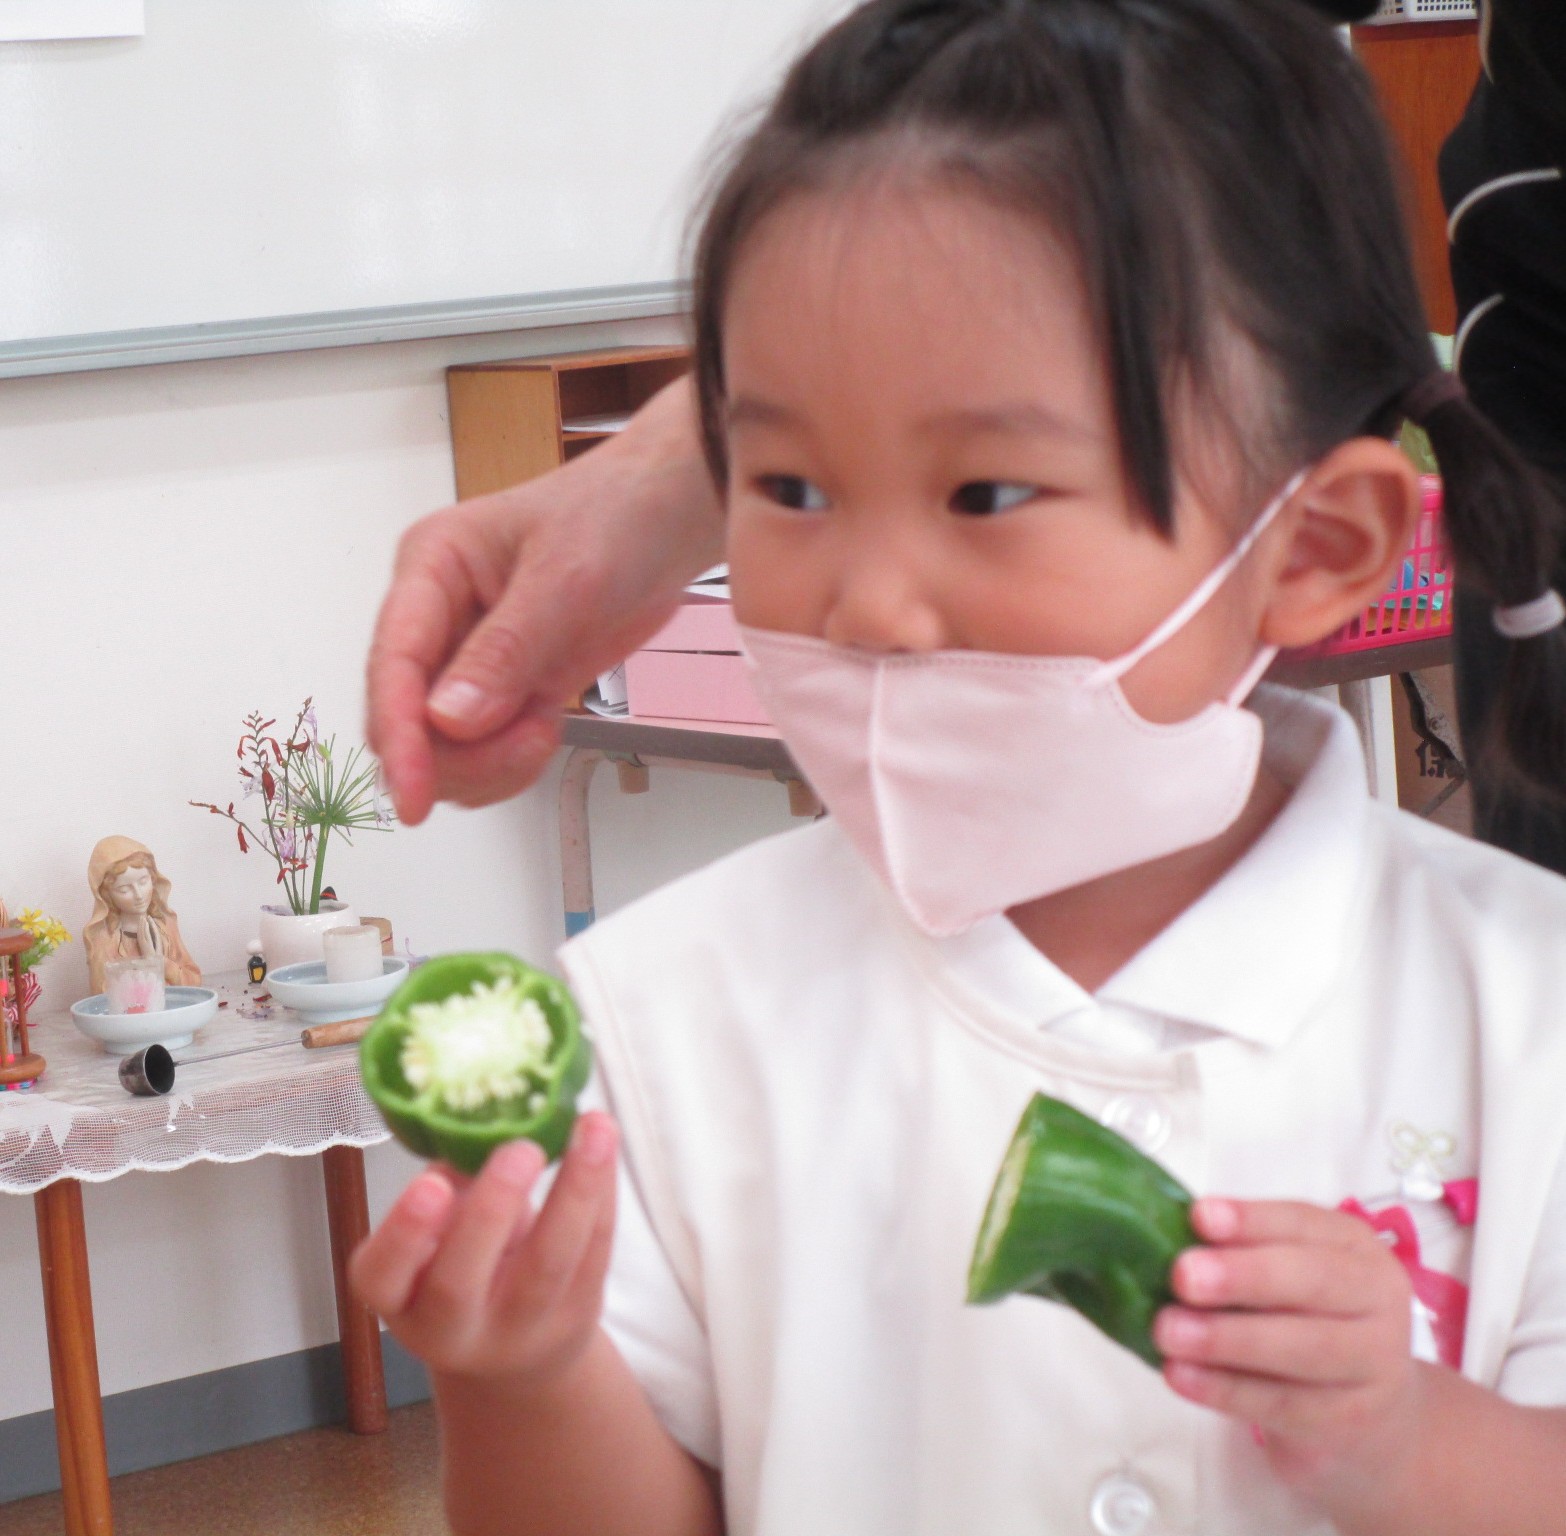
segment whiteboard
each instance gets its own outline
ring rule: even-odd
[[[125,331],[179,337],[206,326],[259,334],[282,317],[421,314],[515,312],[535,296],[556,316],[572,293],[642,302],[675,293],[687,215],[718,135],[766,97],[788,60],[842,5],[840,0],[147,0],[144,38],[0,45],[0,352],[22,355],[49,339],[76,338],[90,349]]]

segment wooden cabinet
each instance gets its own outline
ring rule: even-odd
[[[1437,181],[1436,158],[1443,141],[1462,116],[1480,72],[1477,22],[1465,20],[1354,27],[1353,48],[1372,79],[1403,160],[1418,276],[1431,330],[1449,335],[1456,330],[1456,308],[1449,275],[1445,215]]]
[[[689,349],[681,345],[565,354],[501,362],[455,366],[446,371],[457,494],[464,499],[499,490],[555,468],[610,435],[655,393],[690,369]]]

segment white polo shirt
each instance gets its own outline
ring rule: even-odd
[[[627,1174],[604,1322],[671,1431],[693,1454],[722,1469],[730,1533],[754,1536],[1287,1536],[1331,1527],[1277,1481],[1244,1426],[1177,1398],[1157,1374],[1065,1307],[1023,1296],[978,1309],[963,1302],[972,1242],[1004,1149],[1034,1090],[1065,1098],[1138,1140],[1196,1192],[1358,1204],[1388,1230],[1424,1298],[1415,1348],[1459,1347],[1464,1374],[1521,1402],[1566,1404],[1566,881],[1370,801],[1354,727],[1340,712],[1299,695],[1263,690],[1269,763],[1296,790],[1272,826],[1230,873],[1093,995],[1071,982],[1000,917],[955,940],[930,940],[915,929],[829,820],[752,846],[635,904],[566,946],[561,959],[592,1028],[602,1093],[621,1124]]]

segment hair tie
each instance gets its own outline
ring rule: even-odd
[[[1400,409],[1407,418],[1421,425],[1439,408],[1448,404],[1467,401],[1467,393],[1460,379],[1454,374],[1441,370],[1425,376],[1407,389],[1401,398]]]
[[[1496,606],[1491,617],[1495,628],[1503,636],[1514,641],[1530,639],[1546,634],[1566,623],[1566,602],[1556,590],[1550,589],[1536,599],[1515,606]]]

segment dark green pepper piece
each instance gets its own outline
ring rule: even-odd
[[[1063,1302],[1156,1369],[1163,1360],[1150,1334],[1155,1313],[1173,1300],[1169,1276],[1176,1255],[1197,1241],[1189,1216],[1192,1195],[1165,1170],[1112,1130],[1058,1099],[1036,1093],[1024,1112],[1002,1164],[978,1234],[969,1275],[968,1302],[985,1304],[1017,1292]]]
[[[491,1152],[506,1141],[525,1138],[536,1142],[552,1161],[564,1151],[576,1118],[576,1100],[590,1075],[591,1053],[574,1000],[562,982],[506,953],[456,953],[426,961],[392,994],[360,1043],[360,1066],[365,1088],[395,1136],[415,1154],[445,1161],[470,1174],[477,1173]],[[411,1032],[413,1007],[475,992],[480,984],[492,985],[510,978],[523,996],[537,1002],[553,1039],[541,1081],[525,1093],[458,1110],[439,1099],[432,1089],[416,1090],[404,1073],[403,1053]]]

